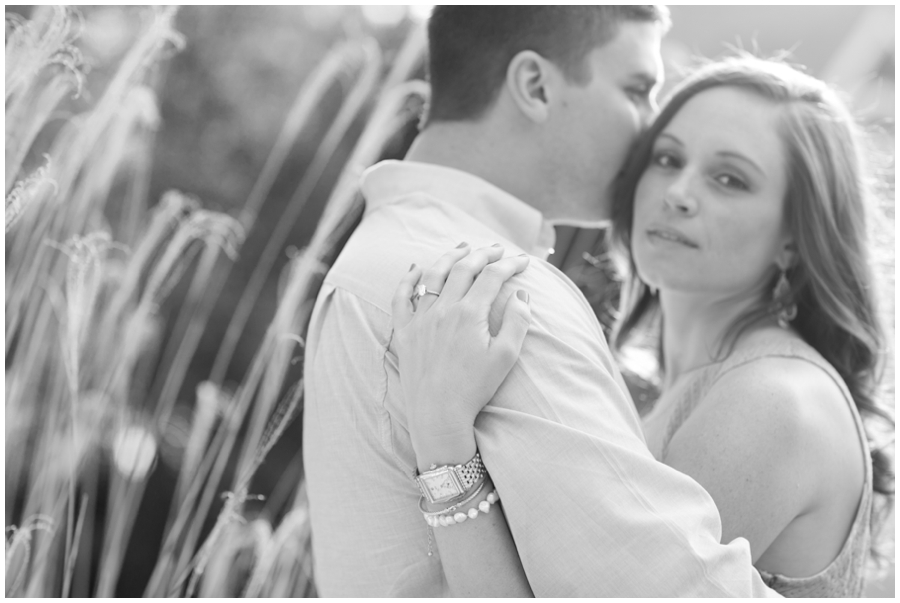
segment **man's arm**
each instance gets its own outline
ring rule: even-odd
[[[445,594],[444,582],[436,558],[428,556],[427,528],[416,506],[418,499],[409,471],[402,468],[384,435],[392,430],[378,396],[386,389],[384,363],[379,349],[381,332],[389,333],[389,316],[343,289],[336,288],[328,280],[320,293],[307,338],[304,385],[306,392],[303,421],[303,456],[309,503],[316,585],[322,597],[394,596],[436,597]]]
[[[643,441],[637,416],[596,322],[587,312],[587,304],[546,265],[510,280],[511,286],[531,291],[532,323],[518,362],[475,423],[478,448],[498,490],[527,577],[536,596],[773,596],[752,566],[748,543],[742,539],[720,545],[721,521],[711,497],[694,480],[654,460]],[[498,318],[496,306],[491,320]]]
[[[751,565],[748,544],[740,538],[728,546],[720,546],[721,524],[712,499],[695,481],[655,461],[644,443],[639,421],[598,324],[580,292],[554,268],[542,263],[509,280],[499,261],[472,281],[492,249],[485,248],[460,261],[465,250],[449,251],[423,279],[435,283],[445,281],[439,299],[423,298],[414,313],[410,307],[417,270],[411,270],[402,280],[393,299],[394,340],[402,357],[404,406],[395,416],[406,415],[418,468],[464,462],[474,454],[475,439],[498,490],[517,548],[512,547],[505,532],[494,525],[489,533],[462,530],[468,524],[437,528],[442,562],[452,592],[492,592],[500,576],[515,585],[523,567],[532,589],[539,596],[706,596],[770,594]],[[512,294],[516,289],[531,292],[530,326],[510,341],[524,309]],[[509,358],[506,347],[513,341],[522,354]],[[486,550],[495,563],[478,562]]]

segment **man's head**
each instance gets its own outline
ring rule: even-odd
[[[658,44],[668,25],[668,11],[662,6],[436,6],[429,23],[429,66],[432,94],[424,128],[477,125],[481,137],[495,138],[489,146],[505,157],[481,157],[482,161],[502,160],[506,163],[498,168],[507,172],[520,170],[523,184],[536,191],[533,199],[522,197],[538,207],[548,219],[576,223],[595,222],[608,218],[611,186],[634,139],[655,112],[654,93],[662,74]],[[501,186],[514,179],[514,174],[506,173]]]
[[[428,25],[429,49],[429,77],[432,89],[428,122],[478,119],[496,100],[507,74],[507,69],[513,57],[523,50],[532,50],[557,65],[572,82],[585,84],[591,76],[585,60],[590,51],[611,41],[619,31],[619,25],[628,22],[662,23],[664,28],[668,27],[668,10],[659,5],[543,6],[500,6],[454,5],[450,6],[435,6]]]

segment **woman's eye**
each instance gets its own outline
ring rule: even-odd
[[[681,166],[676,156],[666,152],[657,152],[653,158],[653,163],[664,168],[676,168]]]
[[[739,177],[729,174],[721,174],[714,179],[723,187],[739,190],[749,190],[749,186]]]

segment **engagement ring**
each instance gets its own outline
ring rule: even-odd
[[[414,293],[417,300],[426,295],[431,294],[437,296],[441,294],[435,291],[429,290],[425,284],[419,283],[415,288]]]

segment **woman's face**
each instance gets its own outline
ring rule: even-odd
[[[736,88],[718,87],[701,92],[686,102],[655,140],[649,163],[638,184],[635,195],[632,249],[639,275],[646,284],[661,290],[708,294],[715,297],[744,299],[762,294],[777,262],[788,262],[790,253],[784,206],[787,184],[787,156],[778,133],[779,108],[762,97]]]

